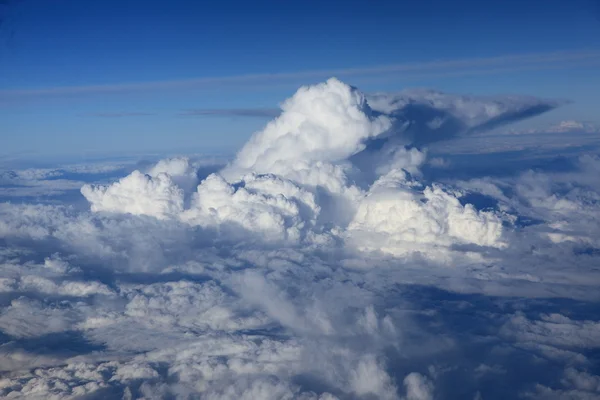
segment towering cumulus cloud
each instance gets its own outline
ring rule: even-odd
[[[391,120],[385,116],[374,116],[362,93],[335,79],[330,79],[325,83],[300,89],[294,96],[283,103],[281,116],[268,124],[263,131],[255,134],[239,153],[231,168],[266,173],[285,173],[289,168],[302,167],[317,162],[336,162],[343,161],[363,148],[365,139],[378,136],[391,127]]]
[[[128,174],[117,168],[108,184],[104,174],[84,185],[61,178],[61,190],[77,184],[90,206],[82,208],[78,202],[60,204],[0,203],[0,397],[32,399],[134,399],[305,400],[562,399],[594,399],[600,395],[600,319],[598,315],[600,238],[599,156],[579,153],[565,160],[552,154],[545,170],[540,145],[528,160],[521,150],[496,154],[486,140],[497,133],[488,130],[552,109],[558,103],[523,97],[484,98],[448,95],[430,91],[366,94],[333,78],[322,84],[302,88],[282,104],[282,113],[256,133],[227,164],[189,156],[164,159]],[[8,187],[31,185],[38,191],[57,188],[56,177],[69,176],[66,169],[2,172]],[[473,142],[486,142],[486,156],[436,152],[436,144]],[[490,165],[511,164],[513,173],[488,173]],[[503,135],[498,141],[525,135]]]
[[[137,172],[108,187],[83,187],[82,192],[92,205],[92,211],[120,212],[178,219],[189,224],[241,232],[257,233],[266,240],[313,244],[338,239],[347,240],[356,248],[399,255],[417,251],[429,256],[428,248],[448,248],[454,244],[469,244],[498,247],[502,245],[502,221],[490,212],[479,212],[470,204],[462,205],[453,193],[438,186],[425,187],[415,180],[426,157],[423,152],[410,146],[407,126],[416,123],[407,108],[418,103],[397,97],[384,98],[380,95],[371,97],[379,110],[371,109],[364,94],[334,78],[324,83],[302,88],[282,105],[282,114],[253,136],[226,168],[202,181],[193,195],[189,208],[183,210],[184,189],[173,182],[189,173],[187,159],[161,161],[145,175]],[[493,102],[484,106],[460,99],[454,102],[428,93],[429,97],[419,94],[430,102],[429,107],[447,114],[444,121],[439,115],[423,114],[434,119],[426,121],[431,130],[440,129],[442,135],[452,136],[461,132],[442,130],[449,118],[461,119],[463,127],[481,126],[509,115],[520,115],[527,106],[520,102]],[[406,144],[382,152],[369,147],[375,140],[390,140],[403,137]],[[369,157],[372,163],[364,163],[365,157]],[[436,107],[436,101],[444,105]]]

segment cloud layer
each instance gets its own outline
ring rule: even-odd
[[[598,258],[600,254],[600,186],[596,180],[600,159],[592,152],[574,154],[564,169],[528,168],[490,175],[477,166],[465,177],[449,151],[432,157],[424,144],[469,140],[478,132],[547,110],[558,104],[534,98],[475,98],[425,91],[367,95],[333,78],[321,84],[302,88],[282,105],[282,113],[253,136],[226,166],[206,168],[207,163],[182,156],[142,165],[124,177],[82,185],[81,192],[88,203],[83,210],[74,203],[48,204],[6,202],[0,205],[0,395],[10,398],[353,399],[407,399],[596,398],[599,394],[600,371],[597,359],[600,331]],[[56,169],[6,172],[6,182],[51,180]],[[463,154],[459,160],[478,161]]]

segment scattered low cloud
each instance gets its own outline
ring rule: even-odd
[[[543,128],[539,128],[523,130],[509,130],[508,133],[513,134],[523,134],[558,133],[569,133],[600,134],[600,127],[590,122],[583,122],[571,120],[566,120]]]

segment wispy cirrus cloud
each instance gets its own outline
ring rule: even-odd
[[[277,117],[281,112],[281,110],[277,108],[234,108],[230,109],[187,109],[177,115],[184,116],[211,117],[246,117],[269,118]]]
[[[113,118],[132,117],[136,117],[151,116],[156,115],[155,113],[139,112],[97,112],[99,113],[95,113],[85,114],[85,116],[97,117],[108,118]]]
[[[600,50],[571,50],[543,53],[507,55],[501,56],[413,62],[363,67],[271,73],[249,74],[226,76],[214,76],[175,80],[162,80],[142,82],[50,87],[0,90],[0,101],[17,98],[104,93],[178,89],[201,87],[252,84],[271,84],[288,82],[297,80],[322,79],[332,76],[344,78],[353,77],[372,77],[391,76],[400,72],[403,78],[411,79],[411,77],[466,76],[486,74],[502,74],[526,70],[541,70],[600,65]]]

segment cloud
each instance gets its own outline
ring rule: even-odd
[[[191,208],[185,211],[181,216],[183,220],[191,224],[205,226],[231,224],[238,225],[252,232],[261,233],[276,241],[281,239],[295,241],[299,240],[302,230],[314,224],[314,220],[319,211],[313,195],[290,182],[272,177],[249,176],[244,181],[244,187],[235,188],[218,175],[212,174],[199,185],[192,202]]]
[[[176,186],[168,175],[163,173],[153,177],[136,171],[111,186],[94,186],[86,185],[82,187],[82,193],[91,204],[92,211],[123,212],[135,215],[148,215],[161,219],[173,214],[177,214],[183,210],[183,191]]]
[[[184,205],[184,188],[191,188],[197,181],[197,167],[193,166],[187,158],[173,158],[161,160],[149,169],[146,174],[136,170],[130,175],[109,186],[105,185],[85,185],[81,188],[81,192],[92,205],[92,211],[123,212],[135,215],[147,215],[162,219],[182,213]]]
[[[330,79],[326,83],[300,89],[294,96],[282,104],[283,114],[267,125],[263,131],[254,135],[238,154],[231,168],[225,174],[233,174],[233,169],[250,170],[260,173],[279,173],[279,169],[303,162],[307,163],[321,161],[338,161],[346,158],[362,149],[362,142],[369,137],[375,137],[387,130],[391,125],[390,119],[384,116],[373,117],[363,94],[335,79]]]
[[[555,345],[561,347],[572,348],[583,347],[596,348],[600,347],[600,341],[598,333],[600,330],[600,323],[593,321],[574,321],[560,314],[551,314],[547,315],[541,315],[541,319],[536,321],[530,321],[522,315],[516,315],[509,320],[508,324],[503,330],[506,334],[515,335],[518,341]]]
[[[581,399],[592,399],[597,398],[600,391],[600,377],[589,373],[585,371],[579,371],[574,368],[570,367],[565,369],[564,376],[561,380],[562,387],[554,389],[550,387],[542,385],[537,385],[534,391],[525,393],[526,397],[537,399],[562,399],[566,398]]]
[[[550,111],[565,103],[558,100],[548,100],[525,96],[508,96],[484,97],[452,95],[430,90],[407,90],[396,94],[385,93],[373,94],[368,96],[369,103],[374,110],[388,114],[398,119],[399,129],[403,130],[403,136],[409,139],[411,143],[418,145],[427,145],[437,141],[451,139],[457,136],[470,135],[487,131]]]
[[[56,87],[29,89],[0,90],[0,102],[26,97],[75,95],[99,93],[124,92],[147,90],[162,90],[216,86],[252,84],[261,83],[286,82],[304,80],[324,79],[330,76],[337,76],[341,78],[348,78],[364,76],[373,76],[378,77],[399,74],[408,78],[412,75],[427,77],[451,74],[461,76],[485,73],[492,74],[518,71],[523,69],[540,70],[565,67],[597,65],[600,60],[600,52],[593,50],[573,50],[556,52],[510,55],[466,59],[440,60],[359,68],[271,73],[231,76],[194,78],[183,80],[171,80],[148,82]]]
[[[105,178],[111,175],[117,176],[127,170],[126,163],[103,163],[82,165],[70,164],[47,168],[5,169],[0,171],[0,198],[4,200],[20,201],[29,198],[37,198],[37,201],[49,203],[63,200],[67,197],[79,194],[80,189],[87,181],[97,179],[100,174]]]
[[[202,168],[213,165],[214,161],[210,160],[200,160],[192,161],[188,158],[184,157],[175,157],[161,160],[147,170],[147,174],[153,177],[156,177],[161,174],[167,174],[174,183],[185,190],[190,190],[197,184],[199,170]],[[214,163],[219,167],[219,162]]]
[[[281,110],[276,108],[249,108],[245,109],[237,108],[231,109],[190,109],[183,111],[178,115],[183,116],[217,117],[247,117],[270,118],[276,118],[281,112]]]
[[[494,213],[477,211],[471,204],[461,205],[457,198],[445,192],[438,187],[426,188],[420,195],[405,184],[402,180],[389,182],[391,177],[385,176],[375,183],[366,197],[358,207],[357,213],[348,228],[348,240],[359,249],[370,250],[378,250],[397,255],[421,251],[428,257],[434,256],[437,248],[449,247],[455,244],[474,244],[482,246],[505,247],[502,238],[502,221]]]
[[[508,133],[513,134],[527,134],[560,133],[587,134],[596,134],[600,133],[600,127],[588,122],[583,122],[571,120],[566,120],[549,126],[544,128],[540,128],[524,130],[509,130]]]
[[[404,382],[407,392],[406,400],[433,400],[433,386],[429,380],[425,377],[417,373],[411,373],[405,377]]]
[[[82,174],[96,174],[109,173],[125,169],[127,163],[99,162],[100,163],[86,164],[71,164],[62,166],[61,170],[62,169],[67,172]]]
[[[92,205],[92,211],[110,211],[177,219],[193,225],[226,229],[231,234],[237,230],[255,232],[269,240],[306,241],[324,244],[336,237],[367,251],[381,251],[397,255],[420,252],[430,257],[440,249],[448,249],[457,244],[502,247],[502,220],[492,212],[480,212],[470,205],[462,205],[456,197],[437,186],[420,188],[406,174],[420,174],[419,168],[426,156],[417,150],[398,146],[392,151],[387,150],[397,137],[407,143],[417,140],[404,128],[414,120],[402,111],[417,98],[436,110],[452,110],[452,115],[465,128],[442,134],[449,137],[541,104],[540,100],[529,98],[485,99],[454,97],[434,92],[418,92],[408,95],[367,97],[355,89],[334,78],[322,84],[300,89],[294,96],[282,104],[282,114],[253,136],[228,166],[217,175],[211,175],[200,184],[190,198],[190,207],[184,210],[184,190],[170,179],[191,173],[187,160],[162,161],[150,170],[148,177],[137,172],[106,188],[83,187],[82,192]],[[381,137],[389,139],[385,152],[370,147],[371,141]],[[364,191],[349,180],[362,177],[370,188]],[[323,228],[327,223],[348,231],[340,235],[337,231]],[[355,157],[370,157],[378,160],[368,163]],[[367,100],[371,98],[378,112],[371,109]],[[314,190],[320,187],[328,191],[322,194]],[[439,118],[426,113],[420,118]],[[368,176],[374,176],[376,180],[370,183]],[[345,213],[338,216],[333,208]],[[440,123],[431,129],[439,131]]]
[[[97,112],[99,113],[85,114],[88,116],[106,118],[114,118],[133,117],[137,117],[150,116],[155,115],[154,113],[140,112]]]
[[[594,151],[569,153],[559,169],[555,162],[541,163],[539,152],[525,152],[517,163],[496,157],[488,148],[462,153],[451,146],[469,141],[471,148],[482,145],[473,128],[511,122],[550,102],[526,97],[481,98],[426,91],[366,95],[336,79],[303,88],[283,104],[282,113],[263,128],[230,161],[177,157],[115,169],[81,165],[5,173],[6,182],[65,180],[70,174],[93,175],[80,190],[86,205],[69,198],[53,205],[31,201],[0,203],[0,397],[43,398],[87,398],[332,399],[535,398],[598,397],[598,257],[600,253],[599,160]],[[502,135],[509,148],[523,144],[515,135]],[[435,144],[444,139],[446,153],[435,153]],[[505,170],[488,174],[490,164]]]

